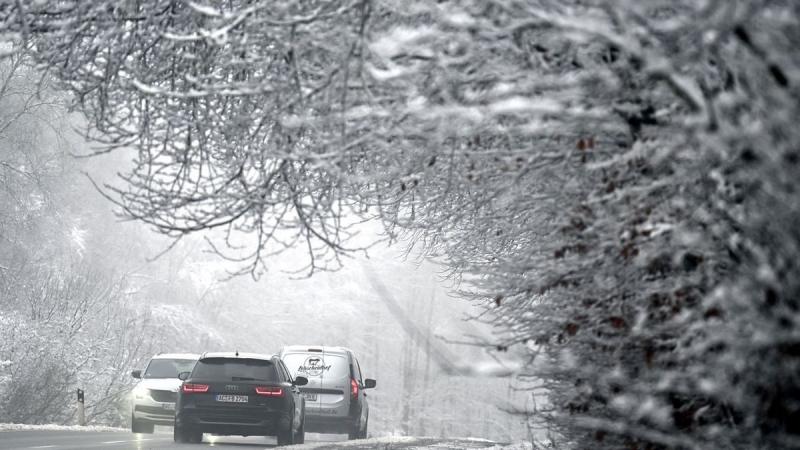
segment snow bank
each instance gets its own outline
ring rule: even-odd
[[[487,447],[486,450],[533,450],[533,445],[530,443],[516,443],[512,444],[495,445],[491,447]]]
[[[425,449],[469,448],[491,450],[533,450],[533,446],[529,443],[499,444],[493,441],[480,438],[448,438],[393,436],[385,436],[359,440],[331,442],[316,442],[293,446],[292,448],[303,449],[312,449],[331,448],[332,444],[337,448],[357,448],[361,449],[372,448],[388,448],[393,444],[402,444],[402,448],[423,450]]]
[[[340,447],[344,448],[351,447],[371,447],[378,448],[383,445],[390,444],[412,444],[420,440],[420,438],[404,436],[388,436],[382,437],[347,441],[335,442],[336,448]],[[332,442],[316,442],[300,445],[296,445],[292,448],[305,449],[330,448]]]
[[[0,423],[0,432],[7,431],[77,431],[100,432],[129,432],[129,429],[94,425],[83,426],[73,425],[69,426],[65,425],[46,424],[42,425],[19,424],[9,423]]]

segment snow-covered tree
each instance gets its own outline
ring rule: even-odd
[[[343,193],[342,179],[334,169],[349,171],[350,153],[359,154],[364,150],[353,142],[353,152],[332,150],[331,146],[342,147],[343,139],[329,140],[346,125],[344,116],[352,102],[348,96],[351,90],[363,90],[364,81],[358,68],[371,6],[369,1],[330,2],[322,1],[225,2],[210,7],[193,2],[156,0],[123,2],[44,2],[5,6],[5,22],[24,35],[35,36],[40,57],[75,96],[76,103],[89,115],[88,135],[107,145],[104,150],[130,146],[138,149],[137,167],[124,177],[128,185],[114,193],[126,215],[137,218],[176,238],[194,231],[219,228],[228,233],[245,232],[254,238],[251,270],[255,276],[262,258],[273,251],[297,245],[309,246],[310,270],[333,263],[349,238],[347,218],[353,202]]]
[[[414,108],[388,146],[405,141],[409,152],[420,155],[404,161],[414,189],[397,191],[392,223],[411,227],[459,273],[470,275],[467,295],[488,298],[487,318],[507,334],[497,349],[524,342],[536,358],[529,368],[533,389],[544,388],[551,398],[538,416],[579,447],[770,448],[798,445],[792,425],[797,419],[797,358],[790,343],[797,328],[796,289],[789,279],[797,253],[795,181],[800,177],[792,156],[798,139],[790,122],[797,113],[797,5],[790,2],[573,2],[475,2],[452,2],[420,12],[417,24],[433,16],[433,25],[423,31],[397,26],[372,46],[384,58],[375,67]],[[428,172],[427,168],[446,160],[448,170]]]

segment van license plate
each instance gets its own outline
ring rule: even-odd
[[[248,396],[242,395],[236,395],[218,394],[215,399],[219,402],[238,403],[248,403]]]
[[[317,401],[317,394],[315,393],[302,393],[303,397],[308,401]]]
[[[162,408],[165,410],[174,411],[175,409],[175,403],[162,403]]]

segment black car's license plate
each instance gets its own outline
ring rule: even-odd
[[[219,394],[215,396],[215,400],[219,402],[238,403],[248,403],[248,396],[244,395],[235,395]]]

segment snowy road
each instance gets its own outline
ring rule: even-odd
[[[139,450],[150,449],[208,448],[237,449],[259,449],[276,447],[274,439],[261,437],[217,437],[206,435],[202,444],[174,444],[171,434],[159,433],[148,435],[137,435],[126,432],[56,430],[26,430],[24,431],[0,431],[0,449],[38,449],[61,450],[98,449],[135,449]],[[474,439],[460,439],[393,437],[375,438],[358,441],[347,441],[331,442],[330,439],[342,439],[337,436],[317,435],[309,434],[306,444],[289,447],[295,449],[355,449],[359,450],[374,449],[438,449],[443,450],[454,449],[516,449],[525,447],[500,445],[489,441]]]

